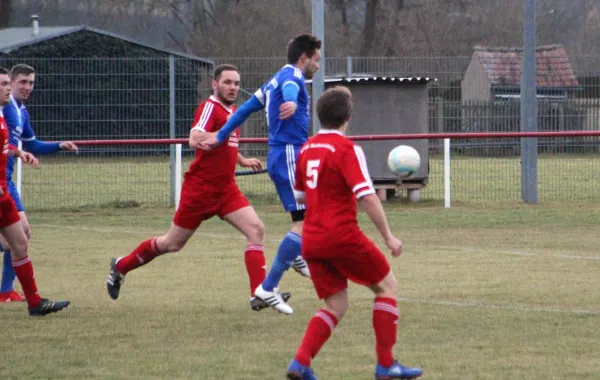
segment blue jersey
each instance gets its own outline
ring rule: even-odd
[[[29,117],[25,105],[20,102],[11,95],[10,98],[10,102],[4,107],[3,111],[6,122],[9,128],[9,141],[11,145],[18,147],[20,141],[31,141],[35,140],[35,135],[29,121]],[[7,166],[7,181],[10,182],[11,180],[14,167],[14,157],[9,155]]]
[[[310,117],[310,98],[306,89],[304,76],[301,70],[290,64],[285,66],[263,85],[254,95],[264,106],[267,118],[269,135],[269,146],[284,146],[289,144],[298,146],[302,145],[307,141],[308,137]],[[298,91],[297,107],[296,112],[289,118],[282,121],[279,117],[279,108],[284,102],[282,88],[289,83],[298,86],[299,92]]]

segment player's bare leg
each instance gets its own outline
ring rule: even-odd
[[[369,287],[375,294],[373,313],[373,326],[375,331],[376,341],[376,350],[378,361],[376,368],[375,375],[376,379],[409,379],[416,378],[422,375],[422,369],[406,367],[396,361],[393,354],[393,348],[396,342],[397,330],[399,315],[397,307],[397,295],[398,283],[392,271],[390,273],[378,284]]]
[[[247,206],[230,213],[224,216],[224,220],[240,231],[246,238],[246,244],[244,254],[246,267],[250,282],[250,303],[252,309],[258,311],[271,306],[275,307],[261,298],[255,297],[255,291],[261,284],[266,276],[266,263],[264,253],[264,247],[263,243],[264,239],[265,229],[264,225],[254,210],[251,206]],[[278,289],[274,289],[272,298],[283,305],[282,308],[285,308],[285,304],[292,294],[287,293],[279,293]]]
[[[9,226],[0,229],[0,233],[7,244],[11,249],[14,270],[24,292],[28,305],[30,316],[42,316],[59,311],[67,307],[71,303],[68,301],[51,301],[47,299],[43,299],[39,296],[35,279],[33,267],[28,255],[28,239],[26,235],[21,222],[16,222]]]
[[[25,302],[26,300],[23,294],[16,292],[12,286],[16,275],[15,274],[11,264],[9,264],[2,269],[8,272],[2,274],[2,288],[7,287],[6,290],[0,290],[4,293],[0,293],[0,302]],[[30,239],[30,226],[28,220],[24,211],[18,211],[23,229],[28,240]],[[5,260],[9,260],[12,261],[12,255],[10,247],[4,240],[3,238],[0,238],[0,242],[4,250]]]
[[[191,236],[194,234],[195,230],[185,229],[171,223],[171,226],[166,234],[161,236],[149,239],[143,242],[134,250],[126,256],[117,259],[113,258],[110,265],[109,275],[107,281],[107,290],[110,297],[115,300],[119,297],[121,285],[123,284],[126,274],[135,269],[150,262],[155,258],[166,253],[178,252],[183,248]]]

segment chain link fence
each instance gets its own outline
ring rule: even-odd
[[[36,87],[27,105],[38,139],[46,141],[187,137],[194,111],[199,101],[211,94],[210,64],[181,58],[99,59],[22,59],[16,62],[1,58],[0,66],[9,67],[15,63],[28,63],[37,69]],[[167,145],[113,146],[83,146],[78,156],[64,153],[41,158],[39,169],[23,168],[22,193],[25,205],[30,209],[70,209],[91,206],[168,206],[174,203],[174,148]],[[438,78],[429,87],[429,131],[433,133],[452,132],[512,132],[520,130],[520,103],[517,94],[508,92],[500,97],[494,95],[497,90],[482,80],[465,83],[473,57],[393,57],[379,58],[336,57],[327,59],[325,69],[327,76],[416,76]],[[452,141],[452,199],[458,201],[518,201],[520,197],[520,139],[461,139]],[[539,139],[539,192],[541,201],[560,200],[594,200],[600,198],[600,145],[597,137]],[[539,131],[600,130],[600,72],[577,72],[578,85],[539,98]],[[242,79],[241,103],[249,98],[255,90],[286,62],[281,58],[213,58],[214,64],[231,63],[240,68]],[[429,184],[421,192],[421,200],[444,200],[443,177],[442,140],[430,140]],[[276,202],[276,194],[266,174],[238,178],[240,186],[253,202]],[[243,128],[243,137],[263,137],[267,135],[264,113],[256,113]],[[266,144],[244,144],[241,153],[265,158],[267,149]],[[593,67],[600,57],[570,57],[573,67]],[[194,153],[184,147],[184,172]],[[482,99],[464,99],[468,91],[482,93]]]

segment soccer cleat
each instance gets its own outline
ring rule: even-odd
[[[318,379],[310,367],[306,367],[301,365],[298,361],[292,360],[288,368],[287,375],[287,380],[318,380]]]
[[[25,300],[24,296],[17,292],[13,290],[6,292],[0,292],[0,303],[13,302],[24,302]]]
[[[260,311],[266,308],[270,307],[271,306],[264,301],[258,298],[254,297],[252,297],[250,301],[250,303],[252,310],[256,311]],[[284,292],[280,293],[283,300],[287,303],[287,302],[291,297],[291,293],[287,292]],[[275,288],[273,292],[279,292],[279,288]]]
[[[303,256],[298,256],[294,261],[292,265],[292,267],[296,272],[305,277],[311,278],[310,277],[310,272],[306,262],[302,257]]]
[[[261,284],[255,291],[255,298],[262,300],[266,303],[271,307],[277,311],[284,314],[289,315],[293,313],[293,309],[284,301],[281,294],[277,291],[268,291],[264,290]]]
[[[110,297],[115,301],[119,296],[120,288],[123,283],[126,277],[117,271],[116,266],[118,259],[114,258],[111,261],[109,275],[107,281],[107,290]]]
[[[402,365],[396,361],[392,366],[386,368],[378,364],[376,368],[375,375],[376,380],[406,379],[412,379],[417,378],[421,376],[423,372],[420,368],[412,368],[406,367]]]
[[[70,301],[51,301],[47,299],[42,299],[41,303],[38,306],[29,308],[29,316],[44,316],[51,313],[57,312],[69,306]]]

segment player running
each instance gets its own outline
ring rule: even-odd
[[[210,150],[227,140],[227,137],[253,113],[264,109],[267,117],[269,136],[269,150],[267,160],[268,173],[275,186],[285,211],[290,213],[292,221],[291,229],[282,240],[272,266],[266,278],[255,291],[255,296],[266,302],[277,311],[286,314],[292,314],[293,310],[275,290],[284,274],[291,266],[304,277],[310,277],[310,273],[301,255],[301,238],[305,207],[296,201],[293,194],[294,174],[296,166],[296,158],[301,147],[308,138],[310,115],[310,100],[304,80],[312,78],[319,68],[321,41],[311,34],[301,34],[289,42],[287,50],[287,64],[261,87],[248,101],[244,103],[219,132],[200,145],[201,149]]]
[[[108,294],[113,299],[117,299],[126,274],[135,269],[148,263],[161,254],[180,251],[202,222],[216,215],[237,229],[246,237],[245,255],[245,264],[250,279],[251,307],[255,310],[268,307],[266,303],[254,297],[254,291],[265,278],[266,270],[263,241],[264,237],[264,225],[237,186],[235,179],[236,164],[246,168],[261,170],[263,165],[257,158],[245,158],[238,151],[240,133],[238,128],[229,136],[223,145],[211,152],[205,152],[198,149],[200,142],[207,138],[207,134],[220,129],[235,110],[234,103],[239,92],[240,76],[237,67],[230,65],[220,65],[214,71],[212,84],[213,95],[200,104],[196,111],[189,138],[189,146],[196,149],[196,157],[185,174],[181,192],[181,199],[170,228],[165,235],[146,240],[127,256],[112,260],[107,283]],[[289,294],[278,295],[279,297],[289,298]]]
[[[42,299],[38,293],[33,266],[28,254],[28,240],[21,222],[17,208],[9,192],[7,184],[7,161],[9,157],[16,157],[21,158],[23,162],[37,166],[37,160],[34,156],[15,147],[9,143],[9,129],[4,119],[3,108],[10,100],[11,87],[7,69],[0,68],[0,145],[2,149],[0,156],[0,234],[4,244],[11,248],[11,264],[24,292],[30,316],[43,316],[61,310],[69,305],[70,301],[51,301],[47,299]]]
[[[375,332],[377,360],[375,379],[412,379],[422,375],[421,369],[402,366],[394,358],[392,350],[396,342],[397,326],[399,315],[397,307],[397,282],[384,255],[377,247],[360,229],[357,220],[357,199],[378,230],[394,258],[402,254],[402,242],[392,235],[383,209],[373,187],[363,150],[345,137],[352,109],[351,93],[346,87],[335,87],[324,92],[317,102],[317,113],[322,126],[319,132],[301,148],[297,163],[295,190],[296,199],[306,204],[307,210],[304,228],[302,253],[311,272],[311,278],[319,298],[324,299],[325,307],[317,312],[310,321],[301,344],[288,369],[287,378],[293,380],[312,380],[317,379],[310,367],[312,358],[316,356],[348,309],[348,279],[370,288],[375,294],[372,322]]]

